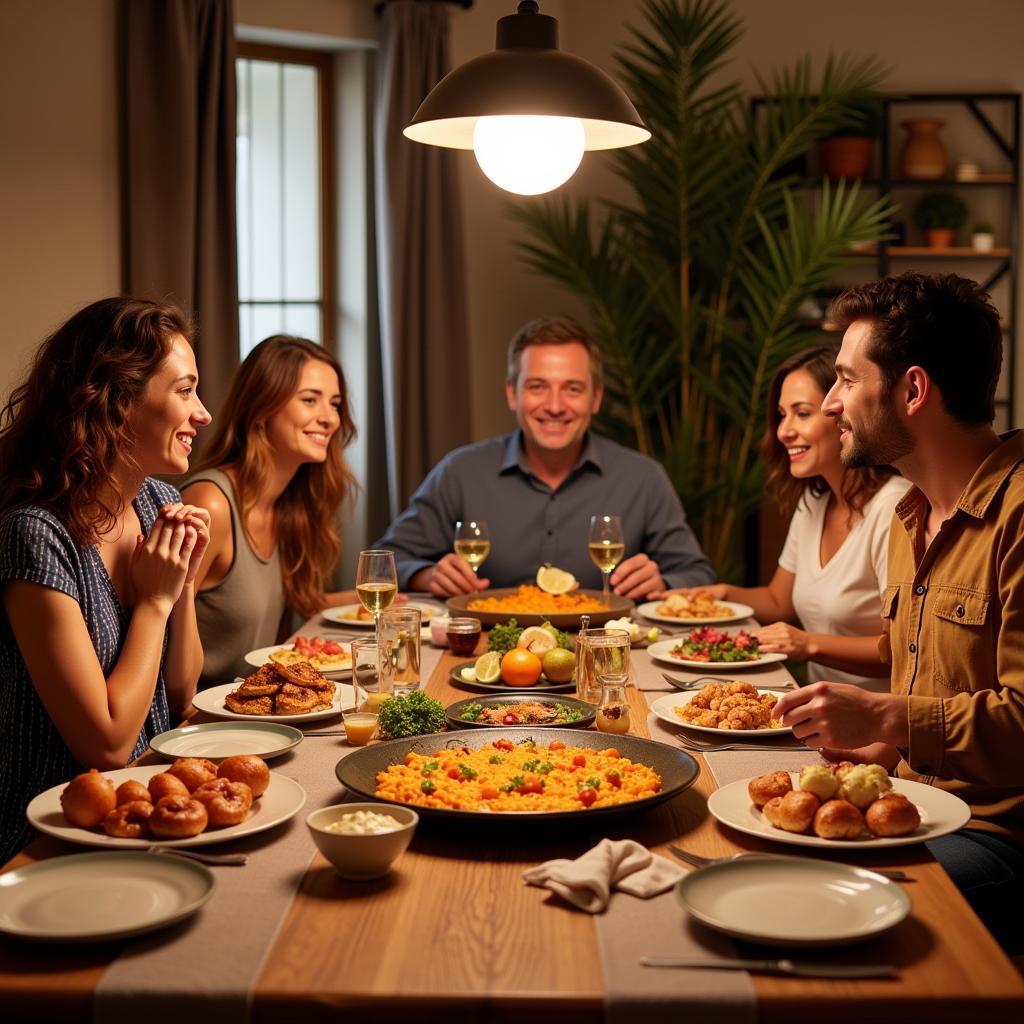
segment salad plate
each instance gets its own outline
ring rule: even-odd
[[[786,655],[779,652],[761,654],[752,659],[736,661],[708,661],[688,659],[671,653],[673,649],[679,647],[686,640],[682,636],[653,643],[647,650],[648,655],[653,659],[663,664],[686,667],[706,671],[730,672],[754,668],[786,660]]]

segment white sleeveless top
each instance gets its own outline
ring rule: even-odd
[[[826,508],[830,493],[815,497],[807,490],[792,518],[778,566],[795,575],[792,599],[797,615],[805,631],[843,636],[872,636],[882,633],[881,611],[886,585],[889,529],[895,506],[911,485],[906,479],[897,476],[889,479],[863,508],[861,517],[825,567],[820,564],[820,547]],[[889,692],[889,677],[867,677],[854,675],[808,661],[808,680],[812,682],[822,679],[851,683],[878,692]]]

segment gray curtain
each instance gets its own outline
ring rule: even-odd
[[[392,0],[382,10],[375,140],[378,213],[378,260],[390,507],[395,516],[432,465],[448,451],[470,439],[468,343],[464,287],[464,253],[456,158],[452,151],[408,141],[401,133],[424,97],[448,70],[448,5]]]
[[[124,289],[129,295],[174,300],[192,315],[198,327],[197,356],[201,398],[215,414],[239,360],[235,206],[235,54],[233,0],[122,0],[120,9],[124,103]]]

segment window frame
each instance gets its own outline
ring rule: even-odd
[[[320,268],[321,344],[331,352],[335,352],[336,258],[334,157],[333,58],[328,52],[265,44],[239,41],[236,46],[236,60],[257,60],[312,66],[318,70],[318,90],[320,158]],[[244,305],[259,305],[261,300],[243,300],[239,297],[239,313]],[[266,304],[286,306],[292,303],[282,298],[279,302],[262,301]]]

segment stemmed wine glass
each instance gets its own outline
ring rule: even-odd
[[[605,607],[610,607],[610,587],[609,582],[611,573],[624,556],[625,548],[621,518],[617,515],[593,515],[591,520],[588,544],[589,555],[602,574],[602,600]]]
[[[356,589],[360,602],[374,617],[376,636],[378,644],[382,644],[381,629],[381,613],[392,604],[397,594],[397,574],[393,551],[374,549],[359,552],[356,576]]]
[[[488,531],[487,523],[481,520],[456,521],[454,540],[454,553],[468,563],[473,570],[474,575],[478,575],[480,565],[484,562],[489,554],[491,544]]]

